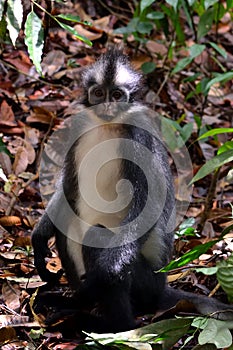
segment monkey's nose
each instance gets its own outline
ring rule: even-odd
[[[104,103],[100,105],[98,105],[97,109],[97,113],[98,117],[105,121],[109,122],[112,121],[115,116],[115,112],[113,107],[112,107],[111,103]]]

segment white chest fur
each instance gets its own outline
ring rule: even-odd
[[[120,153],[121,133],[121,129],[115,125],[113,126],[103,125],[85,133],[80,139],[77,145],[75,153],[76,170],[76,174],[78,178],[78,189],[76,207],[80,219],[79,227],[75,226],[75,232],[77,232],[77,242],[68,238],[67,245],[67,249],[75,264],[76,269],[79,275],[82,275],[85,271],[82,260],[81,243],[89,226],[100,224],[110,229],[118,227],[128,210],[127,191],[124,190],[124,186],[118,186],[121,182],[122,158]]]

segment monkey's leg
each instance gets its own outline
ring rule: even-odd
[[[87,321],[87,327],[96,331],[103,332],[108,331],[112,332],[134,328],[135,324],[133,314],[130,297],[131,281],[131,274],[130,270],[131,266],[125,267],[126,270],[119,269],[120,259],[119,261],[119,247],[113,248],[95,248],[94,246],[101,246],[101,239],[106,243],[106,239],[111,239],[115,234],[106,229],[104,235],[98,235],[99,231],[102,227],[99,225],[89,229],[85,236],[84,244],[82,248],[83,257],[86,270],[86,274],[85,279],[76,295],[80,307],[87,305],[97,305],[97,313],[99,316],[90,315],[89,324],[90,322],[90,328]],[[90,246],[86,246],[87,242]],[[121,247],[120,249],[125,249]]]

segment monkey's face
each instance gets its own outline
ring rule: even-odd
[[[111,86],[101,85],[96,84],[89,88],[88,93],[88,101],[91,106],[95,106],[95,112],[98,117],[105,121],[112,121],[119,113],[121,109],[119,105],[129,102],[129,95],[124,87]]]
[[[129,95],[124,87],[110,86],[100,85],[96,84],[89,88],[88,93],[88,101],[90,105],[95,105],[103,103],[116,102],[129,102]]]

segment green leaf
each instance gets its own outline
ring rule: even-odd
[[[156,67],[156,64],[153,62],[146,62],[142,64],[141,68],[144,74],[147,74],[153,72]]]
[[[216,129],[212,129],[201,135],[197,140],[200,140],[205,138],[214,136],[219,134],[226,133],[233,133],[233,128],[214,128]]]
[[[233,300],[233,254],[225,260],[222,261],[217,264],[218,267],[217,276],[218,281],[223,289],[226,293],[230,302],[232,302]]]
[[[219,74],[214,78],[210,80],[208,84],[206,85],[206,89],[209,90],[211,86],[215,84],[216,83],[227,81],[231,80],[233,77],[233,71],[230,71],[226,73]]]
[[[229,150],[232,150],[233,152],[233,141],[228,141],[226,142],[221,146],[220,147],[218,150],[217,154],[220,154],[225,152]]]
[[[212,275],[217,273],[218,269],[218,268],[216,265],[215,267],[211,267],[195,268],[195,269],[196,272],[200,272],[206,275]]]
[[[165,0],[167,4],[171,5],[174,9],[176,12],[177,10],[178,0]]]
[[[153,25],[151,23],[147,22],[139,22],[137,26],[137,31],[142,34],[149,34],[153,28]]]
[[[211,6],[212,6],[220,0],[205,0],[204,3],[205,10],[206,10]]]
[[[195,220],[192,216],[191,218],[189,218],[185,220],[180,224],[179,229],[183,230],[184,229],[191,227],[195,224]]]
[[[196,231],[195,228],[191,227],[195,224],[195,219],[193,218],[188,218],[181,223],[179,227],[175,233],[178,237],[183,236],[194,236],[196,235]]]
[[[192,4],[194,4],[196,0],[188,0],[188,3],[190,7],[194,5]]]
[[[11,40],[14,46],[15,46],[16,40],[19,34],[19,32],[21,28],[23,16],[23,7],[21,1],[22,0],[8,0],[7,3],[7,11],[6,16],[7,26]]]
[[[233,154],[232,150],[228,150],[228,151],[222,153],[214,157],[208,161],[204,164],[193,178],[190,184],[192,184],[197,181],[210,174],[217,169],[223,165],[229,162],[233,161]]]
[[[4,1],[0,1],[0,20],[2,18],[4,7]]]
[[[183,126],[181,133],[181,136],[184,142],[184,143],[188,140],[192,133],[193,127],[193,123],[187,123],[187,124]]]
[[[207,34],[210,30],[212,26],[214,19],[214,10],[215,9],[211,8],[209,9],[203,13],[199,20],[197,31],[197,36],[198,40],[200,39]]]
[[[149,13],[146,15],[146,18],[153,20],[157,20],[162,19],[165,17],[163,12],[154,11]]]
[[[130,34],[134,32],[136,32],[138,23],[139,23],[139,17],[134,17],[128,24],[126,27],[123,27],[115,29],[113,32],[117,34]]]
[[[90,26],[92,25],[92,23],[87,21],[81,21],[81,18],[78,16],[77,16],[70,14],[60,14],[55,17],[57,18],[61,18],[65,20],[77,23],[79,23]]]
[[[203,345],[208,343],[212,344],[215,344],[218,349],[226,348],[232,344],[232,338],[230,330],[226,327],[224,322],[209,318],[211,319],[208,319],[206,327],[203,330],[199,335],[198,340],[200,345]]]
[[[228,0],[226,1],[227,5],[227,10],[231,9],[233,6],[233,0]]]
[[[140,349],[148,350],[147,344],[158,344],[158,342],[162,340],[164,349],[170,349],[188,330],[192,321],[192,318],[179,318],[177,319],[169,319],[160,321],[141,328],[124,332],[118,333],[97,334],[95,333],[87,334],[91,339],[93,344],[93,340],[103,346],[105,345],[118,344],[125,344],[130,346],[134,348],[136,344],[141,345]],[[139,349],[139,347],[136,348]]]
[[[1,41],[4,42],[6,37],[7,23],[5,18],[4,16],[0,22],[0,43]]]
[[[3,141],[2,137],[0,137],[0,153],[2,152],[7,154],[8,156],[12,157],[12,156],[6,145]]]
[[[190,57],[193,59],[200,55],[205,49],[207,47],[204,45],[199,44],[195,44],[191,46],[189,50],[190,52]]]
[[[182,59],[176,64],[176,65],[174,69],[172,70],[172,74],[174,74],[182,70],[191,63],[193,59],[190,57],[186,57]]]
[[[214,49],[216,51],[224,58],[227,59],[227,52],[225,51],[226,50],[220,47],[215,43],[213,42],[209,42],[209,43]]]
[[[196,259],[201,255],[203,254],[215,244],[219,241],[218,240],[214,240],[197,246],[188,252],[184,254],[179,258],[176,260],[170,262],[170,263],[160,270],[162,272],[167,272],[173,269],[175,269],[183,266]]]
[[[39,74],[42,74],[41,66],[41,62],[42,54],[44,43],[44,32],[41,19],[37,16],[35,12],[31,11],[28,15],[26,19],[25,26],[25,44],[27,45],[28,49],[29,55],[36,69]]]
[[[187,21],[187,22],[189,26],[192,30],[193,32],[194,30],[194,28],[191,14],[190,13],[190,9],[186,1],[184,0],[182,0],[182,5]]]
[[[92,46],[92,42],[88,39],[85,37],[81,35],[72,27],[66,24],[62,23],[56,19],[57,23],[64,29],[76,37],[80,40],[86,43],[87,45]]]
[[[156,1],[154,0],[141,0],[140,5],[140,11],[141,13],[147,8],[154,2]]]

